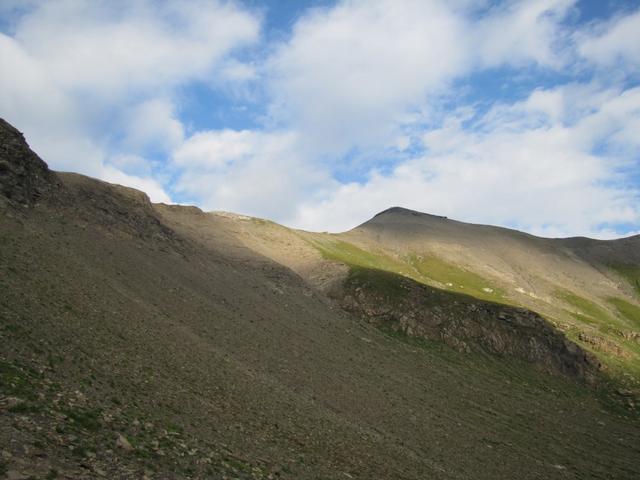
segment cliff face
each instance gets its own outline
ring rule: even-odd
[[[38,157],[28,146],[21,132],[2,119],[0,119],[0,196],[15,204],[31,206],[56,182],[56,176],[48,168],[45,162]]]
[[[342,285],[333,289],[331,294],[344,309],[359,316],[368,322],[412,337],[443,342],[461,352],[482,351],[495,355],[513,357],[536,365],[549,372],[583,379],[591,383],[596,381],[600,363],[594,355],[585,351],[552,327],[536,313],[525,309],[481,301],[472,297],[438,290],[390,273],[363,269],[352,272]]]

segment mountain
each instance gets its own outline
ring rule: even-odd
[[[295,231],[265,220],[220,212],[205,213],[194,207],[154,204],[141,192],[78,175],[50,171],[13,127],[2,120],[0,130],[0,476],[8,478],[254,478],[258,479],[421,478],[637,478],[640,472],[640,419],[636,409],[637,347],[636,237],[607,243],[581,239],[549,240],[499,228],[466,224],[396,208],[382,213],[352,231],[337,235]]]
[[[496,302],[523,307],[538,312],[575,342],[598,356],[609,373],[620,376],[632,372],[636,379],[640,376],[640,361],[638,345],[640,332],[640,236],[608,241],[601,241],[583,238],[549,239],[536,237],[513,230],[481,225],[473,225],[401,209],[390,209],[343,236],[344,240],[364,250],[377,252],[395,262],[395,270],[424,283]]]
[[[561,332],[600,362],[602,371],[624,383],[626,389],[639,390],[640,372],[640,236],[604,241],[583,238],[547,239],[504,228],[463,223],[446,218],[395,207],[383,212],[351,231],[340,234],[323,234],[295,231],[259,220],[230,215],[224,217],[226,221],[217,220],[224,230],[233,231],[238,241],[296,272],[311,285],[335,298],[345,295],[344,282],[357,271],[361,281],[364,269],[370,273],[383,272],[396,277],[395,281],[435,288],[441,294],[459,302],[464,298],[473,305],[482,301],[521,308],[538,313],[548,325]],[[460,330],[446,332],[451,345],[458,343]],[[515,342],[506,341],[506,346],[493,348],[496,353],[503,353]],[[442,340],[445,332],[441,330],[425,336]],[[395,321],[392,326],[406,331],[407,324]],[[531,359],[532,349],[520,352],[520,357]],[[480,338],[487,339],[486,331]]]

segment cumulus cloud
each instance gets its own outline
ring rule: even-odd
[[[505,64],[519,65],[533,63],[546,67],[557,68],[563,65],[564,61],[562,49],[557,46],[563,39],[563,30],[558,27],[577,0],[525,0],[520,2],[508,2],[494,6],[483,18],[472,27],[469,34],[476,42],[477,54],[482,65],[489,67]]]
[[[242,213],[259,214],[268,218],[283,218],[292,215],[300,199],[313,197],[313,192],[333,183],[324,171],[307,162],[297,135],[292,132],[274,132],[222,130],[199,132],[190,137],[174,152],[173,161],[182,171],[174,189],[207,209],[232,211]]]
[[[330,9],[313,11],[296,24],[291,38],[279,48],[267,65],[274,97],[274,115],[295,125],[317,149],[337,153],[357,146],[384,145],[413,108],[424,108],[429,97],[445,92],[451,81],[477,69],[505,65],[534,64],[547,67],[559,67],[563,60],[554,47],[561,37],[559,25],[576,0],[529,0],[522,2],[511,2],[488,9],[480,18],[469,2],[371,0],[343,2]]]
[[[620,16],[609,22],[594,25],[590,30],[580,32],[576,35],[578,39],[578,51],[583,57],[601,67],[608,67],[618,64],[637,71],[640,66],[640,27],[640,9],[635,12],[624,16]]]
[[[205,131],[197,132],[176,149],[173,156],[174,160],[177,165],[189,168],[196,168],[215,169],[244,159],[250,155],[256,155],[258,150],[266,147],[265,136],[248,130],[238,131],[228,129],[219,131]]]
[[[134,149],[138,149],[150,147],[156,150],[169,151],[184,140],[184,128],[181,122],[177,119],[173,102],[167,98],[153,98],[141,102],[130,109],[125,115],[124,129],[128,146]]]
[[[580,96],[575,94],[594,87],[576,85],[548,91],[536,91],[525,101],[497,107],[476,119],[473,128],[461,126],[470,116],[466,110],[444,121],[441,127],[424,133],[425,155],[400,163],[388,175],[373,171],[365,182],[341,185],[322,202],[302,204],[293,223],[306,229],[321,224],[337,232],[355,226],[354,219],[362,219],[395,204],[422,211],[443,214],[469,221],[509,225],[547,236],[563,236],[573,234],[607,236],[613,234],[610,226],[619,223],[637,223],[640,219],[640,210],[637,206],[638,191],[618,187],[616,168],[624,162],[624,158],[592,153],[611,133],[624,124],[638,121],[638,108],[620,108],[620,96],[609,92],[605,101],[594,111],[575,122],[566,123],[571,117],[562,111]],[[622,94],[634,99],[638,92],[632,90]],[[531,114],[541,115],[532,123]]]
[[[7,7],[10,34],[0,32],[0,113],[23,130],[36,150],[56,169],[70,170],[147,188],[158,198],[168,198],[159,193],[157,180],[140,179],[125,172],[126,167],[117,174],[107,160],[127,148],[139,151],[150,146],[157,150],[170,149],[183,138],[183,127],[176,117],[170,97],[178,87],[188,82],[209,80],[231,50],[257,40],[260,28],[259,18],[234,4],[206,0],[153,2],[145,0],[138,2],[112,1],[45,1]],[[117,145],[116,137],[125,137],[125,146]]]
[[[48,73],[51,81],[66,89],[96,93],[107,96],[130,94],[137,89],[157,88],[164,89],[188,79],[201,78],[210,74],[213,66],[232,48],[256,40],[259,30],[257,19],[231,4],[213,1],[195,0],[190,2],[167,1],[163,2],[87,1],[61,2],[44,2],[36,9],[22,18],[16,28],[14,37],[24,51],[39,62]]]
[[[295,25],[291,39],[283,45],[270,60],[268,66],[275,103],[274,114],[297,126],[317,148],[337,152],[361,143],[377,142],[392,131],[396,118],[407,108],[423,101],[426,94],[442,88],[444,82],[465,68],[468,57],[465,45],[464,22],[441,2],[378,0],[341,3],[332,9],[316,11],[304,17]]]

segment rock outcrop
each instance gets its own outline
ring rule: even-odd
[[[590,353],[585,351],[554,328],[536,313],[525,309],[481,301],[469,296],[447,292],[423,285],[406,278],[384,272],[361,270],[355,275],[350,275],[340,289],[334,289],[332,295],[345,310],[358,315],[370,323],[404,333],[410,336],[443,342],[459,351],[481,350],[493,354],[514,357],[540,366],[548,371],[594,382],[601,363]]]
[[[33,205],[56,181],[56,176],[48,168],[46,163],[37,156],[29,147],[21,132],[4,120],[0,118],[0,196],[7,198],[11,203],[29,206]]]

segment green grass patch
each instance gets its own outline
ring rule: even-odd
[[[368,290],[383,296],[387,301],[396,302],[405,298],[408,291],[402,284],[402,278],[396,274],[380,270],[359,267],[351,267],[346,283],[347,288],[354,289],[358,287],[364,287]]]
[[[170,432],[179,434],[183,434],[184,433],[184,429],[180,426],[175,424],[171,424],[171,423],[167,425],[167,431]]]
[[[471,295],[477,298],[494,301],[504,298],[505,292],[494,286],[480,275],[465,269],[458,267],[439,258],[434,256],[420,257],[422,256],[410,255],[408,260],[415,270],[423,277],[442,284],[451,290]]]
[[[411,255],[402,259],[396,259],[385,254],[367,251],[347,242],[339,240],[310,241],[326,259],[343,263],[351,267],[355,267],[385,271],[406,277],[426,285],[431,285],[435,283],[452,291],[466,294],[481,299],[492,301],[502,301],[506,295],[504,291],[496,287],[478,274],[451,264],[435,256],[423,257],[415,255]],[[387,282],[383,282],[390,292],[400,293],[397,288]],[[356,270],[357,276],[361,271]]]
[[[101,428],[100,419],[101,412],[99,410],[83,409],[77,408],[75,409],[67,409],[63,411],[67,416],[72,425],[78,428],[91,431],[97,431]]]
[[[588,323],[595,324],[612,321],[611,315],[597,304],[568,290],[560,289],[555,292],[556,297],[572,307],[575,310],[570,313],[577,314],[573,316]]]
[[[637,295],[640,296],[640,266],[630,265],[611,265],[610,268],[612,269],[626,280],[634,289]]]
[[[37,379],[37,374],[31,370],[25,367],[21,367],[12,363],[4,361],[0,361],[0,390],[10,395],[24,399],[33,401],[37,399],[37,386],[34,384]]]
[[[402,263],[384,254],[377,254],[366,251],[354,245],[344,241],[338,240],[331,240],[323,241],[313,240],[312,244],[318,249],[325,259],[329,260],[338,261],[347,265],[388,271],[400,274],[406,275],[406,266]]]
[[[616,297],[610,297],[606,300],[616,308],[620,315],[630,322],[635,328],[640,328],[640,306],[631,303],[623,299]]]

